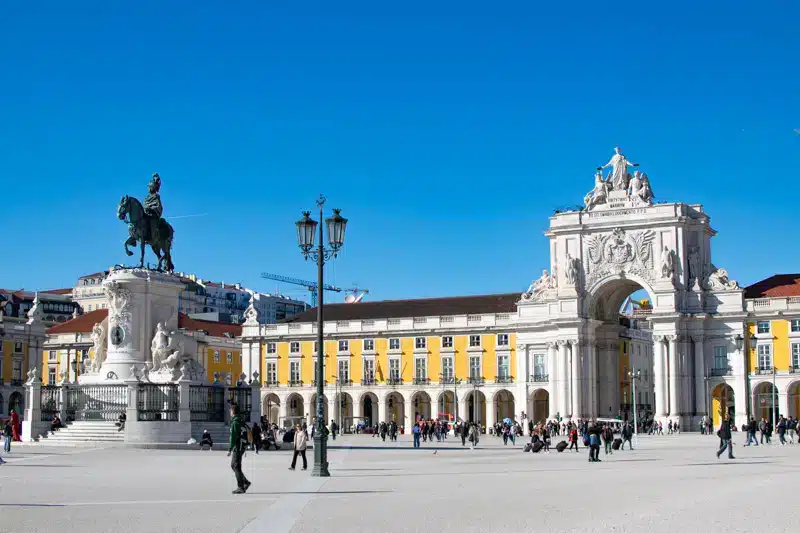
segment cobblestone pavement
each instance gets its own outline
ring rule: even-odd
[[[52,532],[113,533],[130,532],[298,533],[303,532],[487,532],[528,531],[669,532],[701,529],[705,532],[796,531],[799,516],[794,488],[800,472],[800,445],[741,447],[744,437],[736,435],[735,461],[715,457],[717,438],[694,435],[642,437],[636,450],[616,453],[590,465],[586,451],[543,454],[522,453],[521,444],[505,447],[498,438],[484,436],[477,450],[464,449],[452,438],[443,443],[425,443],[416,451],[406,436],[398,443],[384,443],[367,436],[344,437],[330,443],[331,478],[311,478],[308,472],[286,470],[291,457],[288,452],[247,453],[244,469],[253,484],[248,494],[236,497],[228,459],[222,451],[52,448],[31,446],[15,447],[0,470],[0,532]]]

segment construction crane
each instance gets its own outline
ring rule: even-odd
[[[277,281],[306,287],[311,293],[311,303],[312,307],[317,307],[317,283],[315,282],[274,274],[266,273],[262,273],[261,278]],[[327,291],[336,292],[342,292],[343,289],[330,285],[325,284],[322,288]]]

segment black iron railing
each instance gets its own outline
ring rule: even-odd
[[[361,383],[363,385],[375,385],[376,381],[374,377],[372,377],[362,378]]]
[[[264,386],[273,387],[277,387],[278,385],[278,381],[276,380],[268,379],[264,381]]]
[[[389,385],[400,385],[403,383],[402,378],[388,378],[385,382]]]
[[[249,420],[252,407],[252,396],[250,387],[232,387],[228,389],[228,403],[231,404],[235,403],[239,408],[239,413],[245,417],[245,420]]]
[[[51,385],[41,386],[40,396],[41,400],[41,421],[51,421],[61,410],[61,398],[60,387]]]
[[[529,381],[532,382],[548,382],[549,380],[549,375],[547,374],[534,374],[529,376]]]
[[[224,388],[219,386],[190,386],[190,421],[224,422],[225,416],[225,399]]]
[[[23,381],[22,379],[11,379],[10,384],[13,387],[22,387],[24,382]]]
[[[439,380],[440,384],[454,384],[455,379],[454,376],[440,376]]]
[[[312,386],[316,387],[317,385],[318,380],[314,379],[312,382]],[[323,385],[327,384],[327,381],[325,380],[323,380]]]
[[[299,387],[303,386],[303,381],[301,380],[291,380],[288,382],[288,386],[291,387]]]
[[[711,376],[715,376],[717,377],[724,376],[728,376],[732,375],[732,369],[728,368],[712,368],[711,371]]]
[[[88,420],[109,421],[117,421],[119,417],[127,408],[127,385],[81,385],[69,387],[67,393],[67,404],[65,422],[75,420],[84,421]]]
[[[495,381],[495,383],[502,384],[508,384],[513,383],[513,377],[509,376],[498,376]]]
[[[413,380],[413,384],[416,385],[426,385],[430,383],[430,379],[426,377],[414,377]]]
[[[140,384],[138,388],[137,409],[137,421],[178,421],[179,397],[178,386],[175,384]]]
[[[469,377],[468,382],[471,384],[483,384],[486,380],[482,377],[471,377],[473,376]]]

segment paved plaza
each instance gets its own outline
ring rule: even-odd
[[[407,436],[395,445],[365,436],[338,438],[330,452],[332,476],[327,479],[311,478],[307,472],[286,470],[291,456],[287,451],[246,455],[244,471],[254,484],[246,496],[236,496],[228,459],[222,451],[63,448],[28,446],[14,447],[7,465],[0,466],[1,531],[18,533],[54,531],[91,533],[126,532],[388,532],[557,531],[667,532],[698,526],[709,532],[760,531],[758,515],[767,517],[770,532],[795,530],[798,517],[794,487],[800,471],[800,445],[742,448],[743,436],[737,435],[736,461],[714,458],[715,437],[684,435],[641,438],[637,450],[614,453],[598,464],[589,464],[586,451],[534,455],[485,436],[478,450],[464,449],[452,439],[413,450]]]

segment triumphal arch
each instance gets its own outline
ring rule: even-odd
[[[617,148],[609,163],[596,169],[593,188],[585,195],[583,209],[556,213],[551,217],[548,231],[550,264],[521,297],[517,311],[518,376],[532,375],[530,353],[547,353],[550,417],[617,417],[620,404],[620,382],[630,369],[619,368],[620,309],[627,296],[644,289],[650,304],[645,320],[652,339],[652,376],[655,395],[652,415],[658,420],[680,421],[683,427],[696,429],[697,420],[707,413],[708,362],[711,354],[721,346],[730,355],[741,354],[745,315],[743,289],[712,261],[712,238],[716,233],[701,205],[678,202],[656,202],[649,178]],[[746,397],[743,379],[733,387],[736,397]],[[742,366],[743,357],[731,357],[731,364]],[[732,368],[734,375],[743,375],[744,368]],[[531,391],[526,390],[517,393],[528,396]]]

